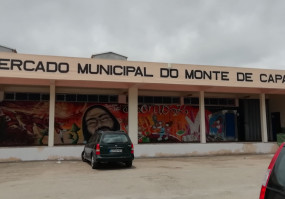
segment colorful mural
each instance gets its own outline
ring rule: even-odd
[[[20,146],[43,145],[47,145],[48,139],[48,122],[49,114],[48,116],[49,104],[46,102],[2,102],[0,105],[0,146]]]
[[[187,105],[144,105],[139,107],[139,143],[157,143],[161,142],[165,143],[170,142],[200,142],[200,115],[199,108]],[[215,111],[205,110],[206,136],[207,143],[208,142],[234,141],[236,137],[235,132],[236,125],[235,116],[235,111],[229,110]]]
[[[127,112],[127,105],[117,104],[105,104],[83,103],[77,103],[57,102],[55,112],[55,144],[81,144],[85,143],[96,130],[121,130],[127,132],[128,115]]]
[[[199,126],[200,127],[199,113],[199,109],[195,107],[184,105],[179,106],[177,105],[143,105],[139,107],[138,119],[139,131],[139,143],[146,143],[169,142],[194,142],[200,140]]]
[[[55,126],[54,145],[64,145],[81,144],[85,143],[96,130],[121,130],[127,132],[128,126],[128,106],[125,104],[105,104],[85,103],[63,102],[56,102],[55,107]],[[187,105],[139,105],[138,110],[138,143],[170,143],[193,142],[200,142],[200,115],[199,108]],[[47,145],[48,141],[49,113],[49,102],[25,102],[17,101],[15,102],[4,102],[0,103],[0,146],[22,146]],[[207,110],[205,111],[206,127],[206,134],[207,142],[227,141],[235,139],[235,112],[224,110],[215,112]]]
[[[209,112],[208,116],[206,119],[206,123],[209,123],[206,125],[207,129],[206,134],[207,142],[231,141],[236,141],[236,111],[232,110],[224,110],[220,111],[212,112],[206,111]]]
[[[26,146],[47,145],[48,143],[49,111],[49,102],[37,102],[17,101],[15,102],[4,102],[0,103],[0,146]],[[118,104],[107,104],[79,103],[56,102],[55,107],[55,127],[54,144],[57,145],[83,144],[86,140],[83,138],[89,139],[88,134],[86,131],[87,138],[84,134],[84,126],[83,117],[88,108],[96,107],[95,111],[102,108],[108,111],[112,118],[116,118],[117,123],[116,130],[122,130],[127,132],[127,106]],[[89,118],[88,125],[94,126],[96,122],[97,129],[106,129],[107,127],[101,126],[107,122],[110,118],[101,111],[101,115],[98,115],[99,118]]]

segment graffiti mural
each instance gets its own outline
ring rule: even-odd
[[[206,125],[207,129],[206,134],[207,142],[211,142],[230,141],[235,141],[236,139],[236,111],[230,110],[220,110],[222,111],[211,112],[207,111],[209,112],[207,119],[206,117],[206,123],[209,123]]]
[[[139,108],[138,118],[139,132],[139,143],[152,143],[165,142],[163,143],[172,142],[198,142],[200,139],[200,129],[199,108],[185,105],[140,105]]]
[[[63,102],[56,102],[55,106],[54,145],[63,145],[84,144],[96,130],[121,130],[127,133],[128,125],[128,105],[124,104],[105,104],[85,103]],[[187,105],[138,105],[138,143],[172,143],[195,142],[200,142],[200,115],[199,108]],[[17,101],[13,102],[4,102],[0,102],[0,146],[27,146],[48,145],[49,121],[49,102],[34,102],[30,101],[26,102]],[[235,112],[226,110],[212,111],[206,109],[205,113],[206,129],[206,136],[207,142],[211,142],[232,141],[236,139],[236,130]]]
[[[54,144],[57,145],[83,144],[90,136],[83,130],[91,129],[95,130],[102,129],[108,129],[108,125],[106,126],[111,117],[116,123],[116,130],[122,130],[127,132],[127,124],[128,120],[127,115],[127,105],[113,104],[104,104],[84,103],[56,102],[55,107],[55,115]],[[13,102],[4,102],[0,103],[0,146],[29,146],[46,145],[48,144],[49,120],[49,102],[38,102],[17,101]],[[92,110],[91,115],[89,115],[88,121],[83,121],[83,117],[87,110]],[[97,109],[102,111],[100,112],[96,114]],[[83,126],[87,122],[87,126]],[[90,125],[92,127],[85,128]],[[109,115],[106,115],[107,111]]]
[[[139,143],[169,143],[192,142],[200,142],[200,115],[199,108],[187,105],[141,105],[139,108],[138,118],[139,128]],[[207,142],[212,142],[233,141],[236,139],[235,130],[236,126],[235,115],[235,111],[228,110],[216,111],[205,110],[206,138]]]
[[[128,117],[127,110],[127,105],[115,104],[105,104],[83,103],[77,103],[57,102],[55,112],[55,144],[82,144],[87,142],[90,137],[95,131],[100,130],[121,130],[127,132]]]
[[[47,102],[2,102],[0,105],[0,146],[19,146],[42,145],[47,145],[48,139],[48,113],[49,107]]]

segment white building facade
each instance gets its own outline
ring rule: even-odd
[[[259,69],[182,64],[127,61],[126,57],[110,53],[104,57],[80,58],[34,55],[0,52],[0,161],[23,160],[45,160],[61,158],[68,159],[79,159],[84,145],[88,138],[88,122],[85,117],[92,108],[100,109],[113,117],[98,117],[89,122],[94,126],[100,126],[106,121],[113,121],[112,128],[124,131],[129,134],[135,146],[135,157],[187,156],[225,154],[266,153],[273,153],[277,149],[276,136],[285,126],[285,106],[283,102],[285,98],[285,71]]]

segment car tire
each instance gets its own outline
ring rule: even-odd
[[[86,162],[85,156],[85,152],[83,151],[82,150],[81,157],[82,161],[85,162]]]
[[[132,167],[132,161],[128,161],[126,162],[125,163],[126,167]]]
[[[92,169],[94,169],[98,168],[98,161],[97,163],[93,154],[91,156],[91,165]]]

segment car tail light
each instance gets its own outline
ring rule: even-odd
[[[262,185],[260,193],[260,195],[259,199],[263,199],[265,198],[265,194],[268,182],[273,168],[279,155],[279,154],[281,151],[285,143],[283,143],[276,152],[270,163],[268,167],[268,169],[266,173],[265,178]]]
[[[96,146],[96,155],[100,155],[100,145],[98,143]]]
[[[134,147],[132,143],[131,146],[131,154],[134,154]]]

